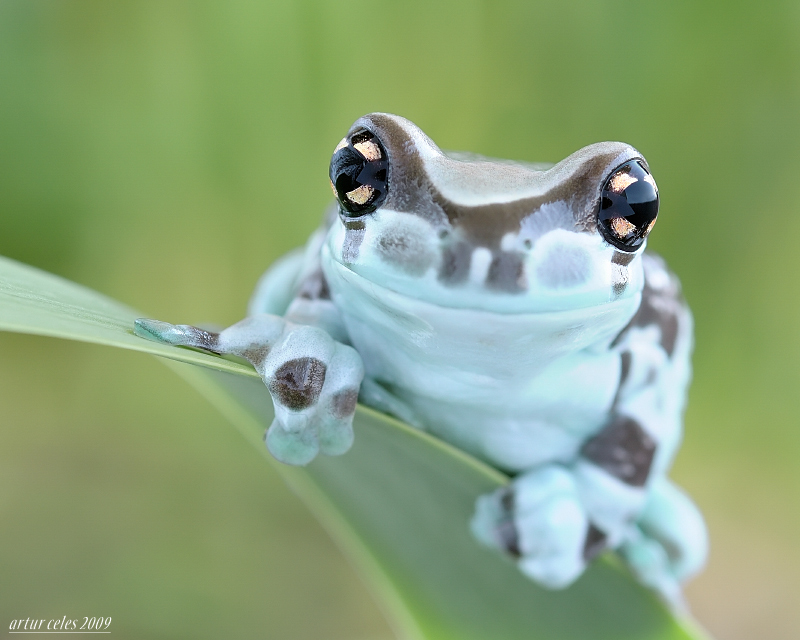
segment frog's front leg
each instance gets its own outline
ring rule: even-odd
[[[233,354],[249,360],[261,376],[272,396],[276,418],[267,433],[266,442],[271,453],[282,462],[295,465],[306,465],[320,452],[330,455],[346,453],[353,441],[352,423],[360,384],[364,374],[361,358],[353,348],[336,341],[324,330],[317,327],[294,323],[269,313],[249,317],[217,334],[187,325],[174,325],[154,320],[141,319],[136,321],[135,332],[140,336],[174,345],[199,348],[222,354]]]

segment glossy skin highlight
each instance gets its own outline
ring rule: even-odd
[[[137,332],[152,339],[240,355],[251,360],[272,393],[277,418],[267,435],[267,446],[280,461],[306,465],[318,452],[338,454],[350,448],[355,398],[426,430],[515,476],[509,488],[478,498],[472,529],[479,541],[515,558],[521,570],[545,586],[561,589],[576,580],[592,557],[606,548],[616,549],[640,579],[674,603],[680,600],[680,583],[701,568],[706,554],[706,531],[696,507],[665,477],[680,440],[686,388],[690,379],[691,321],[677,282],[660,259],[643,252],[658,209],[657,187],[641,154],[628,144],[609,142],[587,146],[550,168],[443,152],[410,121],[388,114],[371,114],[358,120],[334,152],[330,178],[339,202],[305,248],[280,260],[261,280],[249,307],[249,318],[212,337],[191,327],[138,320]],[[633,214],[601,207],[628,192]]]

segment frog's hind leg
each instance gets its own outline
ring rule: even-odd
[[[578,486],[572,473],[562,465],[548,464],[517,476],[510,485],[478,498],[471,528],[477,539],[491,548],[501,549],[515,559],[521,571],[544,586],[553,589],[565,588],[579,576],[595,551],[595,530],[591,527],[585,510],[582,505]]]
[[[305,465],[320,452],[330,455],[338,455],[348,451],[353,441],[352,422],[361,381],[364,373],[361,358],[353,348],[337,342],[324,329],[293,323],[276,315],[262,314],[247,318],[219,333],[210,332],[188,325],[174,325],[156,320],[140,319],[135,322],[135,333],[141,337],[169,344],[203,349],[217,353],[237,355],[250,361],[261,376],[272,396],[275,410],[275,419],[266,436],[266,443],[271,453],[279,460],[288,464]]]
[[[702,516],[697,508],[684,493],[666,478],[660,478],[653,483],[647,503],[630,538],[620,547],[619,552],[639,580],[659,592],[669,601],[678,607],[683,605],[680,585],[701,570],[705,563],[708,551],[708,541],[706,528]]]

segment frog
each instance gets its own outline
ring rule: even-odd
[[[353,418],[358,401],[392,415],[447,442],[510,475],[509,484],[477,498],[470,528],[477,542],[512,560],[525,575],[548,589],[564,589],[575,582],[599,553],[614,550],[639,580],[673,604],[682,602],[681,585],[701,569],[707,556],[707,532],[699,509],[667,476],[680,442],[693,350],[692,319],[678,280],[661,258],[645,249],[659,211],[660,195],[648,163],[634,147],[617,141],[586,146],[553,165],[502,160],[466,153],[444,152],[410,120],[384,112],[360,117],[334,149],[328,174],[335,201],[305,247],[280,258],[260,279],[243,320],[219,332],[143,318],[135,321],[135,333],[150,340],[245,358],[257,369],[272,397],[276,415],[264,438],[274,458],[289,465],[308,465],[318,454],[343,455],[354,443]]]

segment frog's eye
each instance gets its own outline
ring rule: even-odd
[[[335,149],[330,164],[329,175],[332,189],[341,206],[342,214],[348,217],[357,217],[376,210],[386,197],[388,185],[387,172],[388,163],[386,153],[378,138],[366,130],[358,130],[341,141]]]
[[[601,193],[598,214],[598,226],[605,240],[623,251],[632,252],[639,248],[655,224],[659,207],[658,189],[652,176],[641,160],[631,160],[615,169],[605,183]]]

